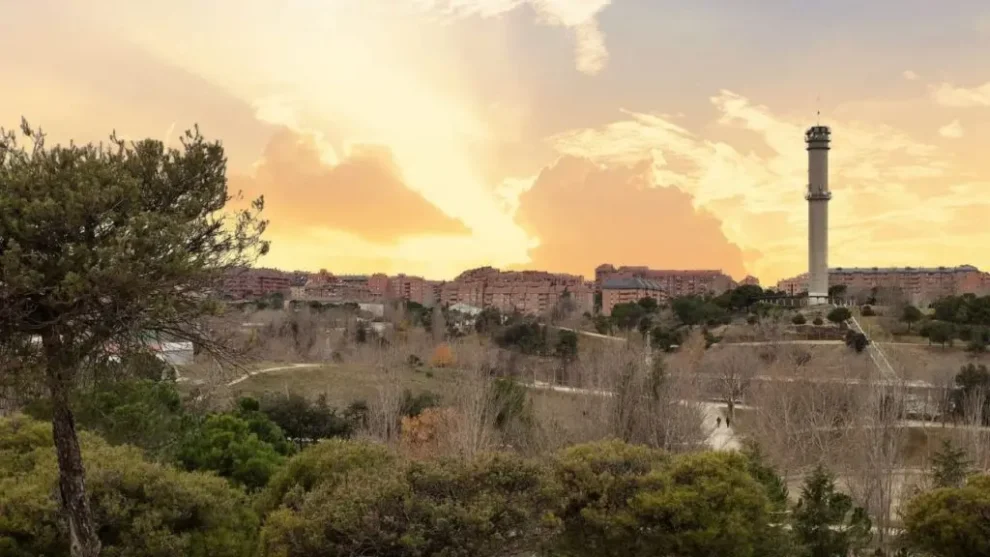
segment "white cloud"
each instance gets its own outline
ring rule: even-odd
[[[985,107],[990,106],[990,82],[971,88],[958,87],[948,83],[942,83],[931,88],[931,94],[936,103],[943,106],[952,107]]]
[[[577,69],[583,73],[594,75],[604,69],[608,59],[608,55],[603,34],[595,17],[613,0],[412,0],[413,6],[420,10],[439,15],[444,18],[453,19],[475,16],[486,18],[500,16],[528,4],[535,10],[541,23],[566,28],[574,34],[576,43],[575,50],[575,61]]]
[[[907,70],[902,73],[903,78],[910,81],[914,81],[919,79],[919,75],[913,71],[911,70]]]
[[[956,139],[963,137],[965,131],[958,119],[957,119],[939,128],[938,132],[942,137]]]

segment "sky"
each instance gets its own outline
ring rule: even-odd
[[[0,126],[15,127],[22,116],[48,133],[50,142],[98,142],[114,131],[128,139],[155,138],[177,148],[182,131],[195,126],[227,149],[229,189],[249,199],[263,194],[272,250],[260,264],[288,269],[404,273],[444,280],[479,265],[592,275],[597,264],[720,269],[738,279],[752,273],[767,285],[807,269],[807,157],[802,132],[818,122],[831,127],[830,266],[990,265],[990,160],[984,148],[990,141],[990,2],[971,0],[833,0],[828,2],[697,0],[178,0],[163,2],[34,0],[6,4],[0,26]]]

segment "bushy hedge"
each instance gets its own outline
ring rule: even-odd
[[[820,472],[818,491],[807,487],[789,519],[784,483],[756,453],[704,452],[672,454],[615,440],[574,446],[552,455],[528,458],[515,454],[490,454],[467,458],[409,459],[370,442],[337,439],[319,442],[288,458],[254,497],[212,472],[187,472],[149,460],[134,446],[112,446],[89,432],[81,436],[87,475],[87,486],[105,556],[279,557],[375,555],[389,557],[489,557],[534,554],[562,557],[651,557],[655,555],[753,557],[818,554],[827,544],[863,548],[868,542],[868,521],[857,536],[846,535],[847,510],[835,514],[837,495],[832,477]],[[0,556],[68,555],[68,536],[57,503],[57,471],[49,424],[21,417],[0,420]],[[939,557],[985,553],[990,482],[984,477],[972,479],[964,487],[929,491],[907,504],[904,513],[907,530],[903,542]],[[839,532],[824,541],[811,532]]]
[[[123,446],[111,446],[95,435],[83,434],[81,440],[86,471],[87,488],[105,556],[126,557],[168,557],[180,555],[194,557],[237,557],[253,555],[256,549],[259,521],[246,494],[223,479],[210,474],[183,472],[172,467],[147,461],[138,448]],[[57,493],[57,465],[49,425],[22,417],[0,420],[0,556],[69,555],[68,532],[59,517],[58,504],[53,494]]]

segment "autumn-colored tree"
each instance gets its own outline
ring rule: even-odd
[[[454,365],[455,361],[454,353],[449,345],[443,342],[434,349],[430,362],[431,366],[439,368],[445,368]]]
[[[440,448],[440,444],[449,429],[451,422],[455,417],[454,410],[447,408],[427,408],[418,415],[410,417],[403,417],[401,423],[401,440],[403,448],[409,454],[420,457],[437,454]]]

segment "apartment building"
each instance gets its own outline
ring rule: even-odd
[[[649,279],[620,277],[607,279],[601,284],[602,298],[602,307],[601,312],[605,315],[610,315],[614,307],[619,304],[634,303],[646,297],[653,298],[660,304],[669,301],[669,296],[662,285],[658,282]]]
[[[246,268],[233,271],[225,277],[223,284],[222,291],[224,297],[234,300],[255,299],[278,292],[288,293],[292,284],[292,277],[287,273],[274,269],[259,268],[261,269]]]
[[[305,299],[325,301],[333,303],[342,303],[349,302],[366,303],[376,301],[370,286],[371,282],[369,277],[365,275],[334,275],[323,268],[321,271],[312,275],[303,289]]]
[[[720,270],[669,270],[653,269],[643,266],[622,266],[617,268],[610,264],[603,264],[596,268],[596,285],[600,290],[604,283],[611,279],[645,279],[660,285],[670,297],[707,294],[718,295],[737,286],[735,281]]]
[[[372,294],[380,299],[384,299],[389,293],[389,277],[383,273],[375,273],[368,278],[368,286]]]
[[[971,264],[952,267],[865,267],[848,268],[838,267],[829,269],[829,286],[845,285],[850,295],[876,288],[887,288],[900,289],[914,304],[923,304],[945,296],[969,293],[980,295],[990,294],[990,273],[982,272]],[[797,276],[779,281],[777,289],[792,295],[807,291],[807,272]]]
[[[393,277],[388,277],[387,287],[388,297],[394,299],[401,299],[414,302],[419,304],[423,304],[428,295],[432,296],[431,285],[422,277],[414,276],[410,276],[403,274],[399,274]]]
[[[539,314],[549,312],[565,294],[571,297],[579,311],[590,311],[593,306],[594,290],[581,276],[534,271],[502,271],[488,266],[466,271],[453,280],[439,287],[440,300],[444,305],[464,304],[476,307],[493,307],[505,312],[517,311],[529,314]]]

